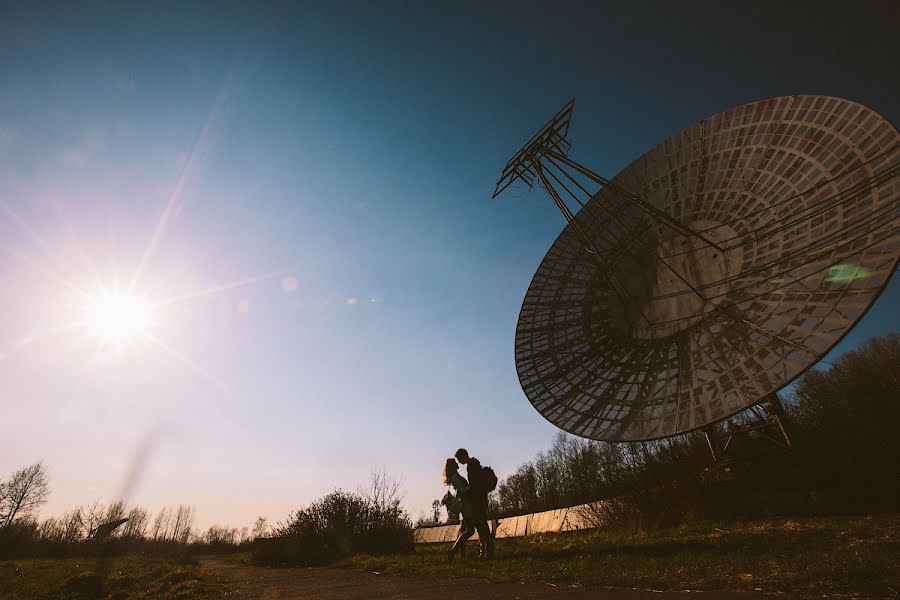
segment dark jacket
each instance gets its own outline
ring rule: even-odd
[[[483,481],[482,470],[482,466],[479,460],[474,457],[469,457],[469,461],[466,465],[468,481],[470,488],[470,493],[474,499],[480,500],[486,508],[487,502],[487,493]]]

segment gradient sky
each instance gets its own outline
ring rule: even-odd
[[[503,475],[548,446],[556,430],[532,409],[518,385],[513,359],[513,335],[520,304],[535,268],[565,222],[543,192],[511,189],[497,201],[489,200],[498,172],[514,150],[571,97],[577,98],[572,134],[575,158],[610,176],[671,133],[734,105],[778,95],[814,92],[857,100],[895,121],[900,113],[900,87],[895,82],[896,20],[891,3],[741,3],[724,13],[720,3],[631,3],[628,9],[561,3],[470,2],[357,2],[224,8],[200,3],[149,3],[127,10],[117,4],[3,5],[0,32],[0,474],[42,458],[51,470],[52,494],[44,515],[120,494],[151,509],[180,502],[196,506],[199,524],[249,525],[258,514],[274,520],[335,488],[354,489],[380,466],[405,479],[407,507],[416,515],[442,494],[441,461],[463,445]],[[131,281],[145,256],[135,290],[152,301],[189,296],[159,309],[153,332],[169,349],[144,341],[115,355],[80,330],[65,327],[78,316],[79,293]],[[858,328],[837,348],[841,352],[872,336],[900,329],[900,281],[895,280]]]

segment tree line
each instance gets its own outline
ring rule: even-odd
[[[286,521],[271,527],[265,517],[258,517],[252,527],[241,528],[213,525],[202,531],[195,527],[195,509],[187,505],[164,507],[154,514],[143,507],[117,500],[107,504],[100,501],[73,509],[58,517],[38,518],[39,509],[47,502],[50,491],[48,471],[42,462],[35,462],[0,481],[0,559],[33,556],[55,556],[139,552],[143,553],[228,552],[248,548],[257,564],[324,564],[352,552],[378,553],[411,551],[413,546],[412,523],[401,503],[404,493],[401,480],[377,470],[372,473],[368,485],[353,492],[337,490],[296,510]]]
[[[50,491],[49,477],[45,465],[40,461],[14,471],[9,477],[0,480],[0,558],[28,555],[59,555],[83,551],[93,543],[102,541],[123,550],[172,549],[181,546],[204,546],[207,550],[228,549],[248,544],[253,540],[267,535],[270,529],[265,517],[258,517],[252,528],[241,528],[213,525],[202,531],[195,528],[195,509],[190,505],[165,506],[154,514],[142,506],[130,505],[121,500],[105,503],[99,500],[87,505],[75,507],[59,517],[38,518],[38,512],[48,499]],[[121,525],[110,530],[109,526],[122,520]]]
[[[859,347],[842,355],[830,367],[813,369],[802,375],[784,399],[792,446],[791,451],[756,466],[758,473],[743,477],[748,484],[740,492],[751,494],[767,487],[810,491],[808,509],[841,512],[896,510],[900,504],[897,495],[886,491],[892,481],[897,480],[900,451],[900,334],[869,339]],[[495,516],[508,516],[554,509],[606,499],[618,511],[604,519],[620,518],[623,522],[642,527],[674,523],[716,514],[730,498],[715,495],[723,487],[709,481],[712,459],[704,433],[695,432],[654,442],[624,443],[597,442],[559,433],[549,449],[519,467],[501,482],[490,506]],[[718,434],[751,418],[744,412],[716,426]]]

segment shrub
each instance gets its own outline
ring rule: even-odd
[[[253,544],[252,553],[254,562],[265,564],[320,565],[353,553],[378,554],[408,552],[413,550],[412,524],[408,516],[400,507],[398,499],[388,503],[381,503],[358,495],[338,490],[311,504],[296,511],[287,523],[278,526],[270,537],[256,540]]]

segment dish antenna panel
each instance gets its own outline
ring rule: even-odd
[[[540,414],[565,431],[595,440],[626,441],[658,439],[704,427],[764,401],[820,360],[853,327],[885,288],[900,258],[899,132],[887,119],[863,105],[830,96],[789,96],[749,103],[707,118],[661,142],[609,180],[571,159],[569,133],[575,100],[570,101],[513,156],[502,171],[494,198],[515,182],[543,186],[568,222],[536,271],[521,308],[515,339],[516,368],[525,394]]]

